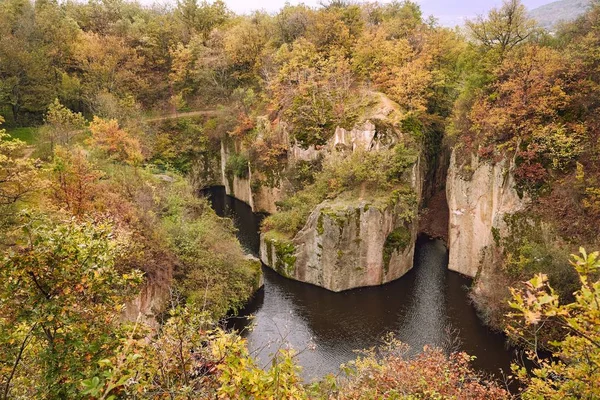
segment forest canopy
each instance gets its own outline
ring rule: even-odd
[[[218,217],[197,190],[220,182],[221,174],[231,180],[260,176],[251,185],[289,188],[276,213],[264,222],[263,230],[280,230],[289,237],[301,230],[312,208],[342,192],[382,194],[402,187],[400,178],[421,156],[427,166],[442,162],[444,149],[452,148],[467,178],[471,159],[493,164],[509,158],[519,194],[535,200],[527,218],[506,220],[515,235],[498,239],[502,291],[487,299],[487,322],[507,332],[514,341],[530,348],[537,367],[529,371],[515,366],[512,377],[522,382],[522,398],[596,398],[600,396],[599,255],[579,248],[599,248],[600,191],[600,3],[594,1],[586,14],[551,34],[538,26],[518,0],[505,0],[502,5],[454,30],[424,17],[417,3],[407,0],[382,3],[332,1],[315,8],[287,4],[276,13],[234,14],[223,1],[178,0],[176,4],[147,6],[122,0],[59,1],[53,0],[0,0],[0,399],[131,398],[458,398],[471,399],[510,398],[504,387],[470,368],[468,355],[427,349],[416,358],[407,357],[407,349],[394,340],[348,365],[342,378],[328,377],[311,385],[302,383],[293,351],[275,353],[270,368],[257,365],[240,335],[221,329],[220,319],[241,309],[261,284],[261,264],[244,253],[230,220]],[[368,118],[380,133],[392,132],[403,140],[379,152],[358,152],[288,165],[290,151],[323,150],[339,128],[351,129]],[[538,358],[539,346],[553,352],[557,362]],[[226,145],[234,149],[225,163],[220,158]],[[144,316],[135,308],[147,303],[150,313]],[[552,231],[552,244],[539,231]]]

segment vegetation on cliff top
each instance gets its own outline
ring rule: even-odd
[[[507,392],[470,370],[467,356],[428,350],[413,360],[404,359],[401,345],[359,359],[346,368],[347,379],[327,378],[313,385],[301,384],[291,352],[277,353],[270,368],[263,370],[253,361],[240,335],[222,332],[214,322],[228,311],[240,308],[256,288],[260,270],[244,257],[230,222],[218,218],[180,173],[195,183],[212,182],[209,170],[216,171],[220,139],[237,149],[227,171],[243,178],[247,162],[262,173],[261,184],[278,185],[292,143],[304,148],[323,146],[339,126],[350,128],[365,119],[365,93],[381,92],[389,101],[375,121],[378,133],[384,132],[391,111],[404,136],[394,147],[376,152],[358,151],[320,163],[295,164],[292,187],[299,192],[281,202],[281,212],[265,220],[265,228],[291,236],[301,228],[312,209],[325,199],[383,195],[404,184],[402,177],[415,160],[417,147],[433,160],[446,126],[463,155],[475,154],[493,163],[496,157],[514,156],[519,189],[535,197],[534,211],[571,245],[575,242],[596,245],[600,205],[600,178],[598,138],[600,7],[596,2],[584,17],[551,36],[534,26],[516,0],[468,24],[470,39],[423,18],[418,5],[409,1],[362,5],[333,2],[318,9],[287,5],[278,14],[235,15],[221,2],[180,1],[173,9],[116,1],[69,2],[6,0],[0,4],[0,112],[10,130],[27,136],[27,144],[0,132],[0,398],[326,398],[413,397],[506,398]],[[526,384],[523,398],[598,398],[598,377],[598,254],[575,257],[575,273],[564,274],[564,249],[547,258],[548,246],[524,235],[505,245],[502,262],[514,285],[509,333],[527,343],[539,343],[540,333],[555,328],[560,339],[548,344],[559,360],[541,363],[531,376],[516,368],[514,374]],[[124,305],[152,286],[164,298],[164,313],[153,331],[141,319],[133,324],[121,320]],[[164,121],[154,115],[200,109],[193,118]],[[391,245],[402,246],[403,236],[398,234]],[[521,286],[518,281],[545,272]]]
[[[268,217],[263,221],[262,228],[263,232],[276,231],[291,239],[304,225],[308,217],[318,204],[328,199],[333,200],[342,194],[357,199],[373,200],[379,197],[387,197],[394,189],[403,185],[407,186],[405,173],[415,164],[417,156],[415,150],[407,148],[402,142],[390,149],[375,151],[357,150],[347,155],[340,153],[327,158],[321,171],[315,174],[314,182],[295,194],[286,198],[278,204],[278,212]]]

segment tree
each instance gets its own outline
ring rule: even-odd
[[[30,193],[37,189],[37,173],[35,169],[35,162],[26,156],[27,144],[17,139],[13,139],[8,135],[4,129],[0,129],[0,225],[4,218],[11,214],[14,210],[14,206],[18,201],[22,200]],[[0,123],[4,122],[1,116],[0,117]]]
[[[499,8],[493,8],[488,14],[487,19],[482,16],[478,16],[475,20],[470,20],[465,23],[473,38],[488,50],[497,51],[501,59],[503,58],[506,52],[511,50],[516,46],[532,38],[536,30],[536,25],[534,21],[528,18],[527,11],[520,0],[504,0],[503,5]]]
[[[133,165],[139,164],[143,159],[140,143],[136,138],[132,138],[127,132],[120,128],[116,119],[106,120],[95,116],[89,127],[92,134],[91,141],[92,145],[104,152],[112,159],[120,162],[124,162]]]
[[[46,126],[44,130],[51,146],[51,150],[53,150],[55,145],[68,146],[75,135],[77,135],[85,126],[85,120],[82,114],[73,112],[61,104],[59,100],[55,99],[53,103],[50,104],[45,118]]]
[[[105,91],[122,98],[146,90],[147,83],[143,69],[144,59],[120,37],[109,35],[103,35],[93,32],[87,32],[82,34],[74,49],[74,62],[78,77],[80,78],[85,100],[90,108],[94,105],[97,95]]]
[[[122,329],[120,315],[126,301],[141,281],[141,274],[135,271],[124,272],[118,270],[118,260],[125,252],[126,244],[106,221],[90,220],[78,222],[74,220],[54,221],[42,216],[30,217],[25,215],[22,227],[22,241],[3,257],[0,272],[0,365],[1,398],[72,398],[77,396],[82,380],[97,371],[97,362],[116,349]]]
[[[249,18],[242,18],[238,23],[231,27],[224,33],[223,42],[224,53],[231,68],[230,73],[237,82],[238,85],[246,83],[253,84],[259,81],[262,65],[262,56],[268,42],[272,34],[272,28],[269,16],[261,13],[256,13]]]
[[[314,18],[313,10],[302,4],[295,6],[286,4],[275,17],[276,43],[280,45],[285,43],[290,44],[301,37],[305,35],[307,31],[313,22]]]
[[[520,342],[530,346],[530,356],[537,364],[532,376],[522,367],[513,366],[514,373],[527,385],[522,397],[526,399],[574,399],[592,399],[600,397],[600,282],[598,278],[600,271],[600,252],[595,252],[588,255],[582,247],[579,255],[572,255],[571,263],[578,275],[581,286],[574,294],[574,302],[565,304],[550,285],[546,274],[538,274],[518,289],[511,289],[512,297],[510,305],[515,311],[508,315],[514,321],[507,329],[508,334]],[[551,344],[555,350],[553,359],[541,358],[537,352],[539,331],[550,324],[557,324],[562,330],[563,338]]]
[[[184,31],[184,43],[187,43],[195,34],[199,34],[205,42],[214,28],[226,22],[229,18],[230,11],[227,8],[226,4],[221,0],[217,0],[211,3],[204,0],[199,4],[198,0],[178,0],[175,12],[177,17],[182,23]]]
[[[314,44],[301,37],[292,46],[284,45],[276,55],[276,60],[279,65],[279,70],[270,87],[273,92],[272,102],[283,109],[283,114],[291,124],[291,132],[296,140],[304,146],[324,144],[334,132],[336,125],[345,126],[351,126],[356,115],[353,109],[353,104],[350,97],[351,87],[354,82],[349,62],[343,55],[342,51],[334,51],[328,56],[319,52]]]
[[[94,206],[92,203],[98,192],[98,181],[102,174],[100,171],[94,169],[87,159],[86,154],[82,149],[77,148],[70,151],[62,147],[57,147],[54,152],[52,168],[52,179],[50,185],[52,197],[57,205],[75,216],[81,217]]]
[[[515,175],[521,187],[529,190],[538,189],[547,179],[551,170],[563,172],[574,166],[576,158],[584,149],[582,145],[587,135],[588,127],[579,120],[570,117],[580,112],[573,100],[580,88],[586,83],[573,78],[577,75],[577,68],[571,68],[567,57],[560,52],[551,48],[532,44],[527,44],[514,50],[504,58],[501,64],[495,69],[492,82],[483,90],[479,92],[473,102],[470,110],[462,110],[468,113],[463,131],[477,145],[481,156],[489,157],[496,152],[508,152],[517,157]]]

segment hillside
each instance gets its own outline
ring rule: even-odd
[[[534,9],[529,12],[529,16],[534,19],[544,28],[550,30],[554,29],[558,23],[572,21],[584,13],[590,4],[590,0],[560,0],[539,7]]]

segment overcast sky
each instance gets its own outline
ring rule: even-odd
[[[465,0],[459,1],[437,0],[416,0],[421,6],[425,16],[434,15],[444,25],[449,25],[460,24],[464,18],[468,18],[485,13],[493,7],[501,4],[502,0]],[[224,0],[232,10],[238,13],[246,13],[253,10],[262,9],[271,12],[276,11],[284,5],[287,0]],[[555,0],[522,0],[525,5],[528,9],[532,9],[544,4],[550,3]],[[289,0],[289,4],[296,4],[303,3],[310,6],[317,6],[320,0]]]

